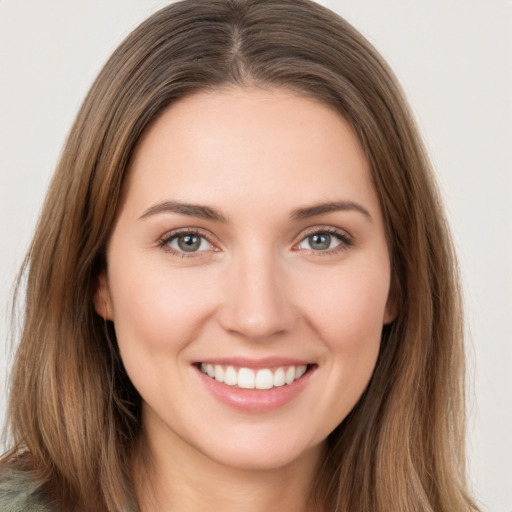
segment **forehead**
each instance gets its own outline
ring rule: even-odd
[[[368,162],[350,125],[338,112],[316,100],[283,89],[264,90],[253,87],[231,87],[192,95],[177,102],[164,111],[141,137],[132,160],[125,189],[128,196],[134,196],[142,202],[163,200],[167,194],[178,200],[210,203],[229,199],[227,206],[240,202],[253,204],[255,209],[264,206],[265,200],[282,204],[322,200],[357,199],[372,202],[376,201]]]

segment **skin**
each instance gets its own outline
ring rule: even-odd
[[[327,435],[346,417],[365,389],[376,363],[383,324],[393,320],[393,303],[389,300],[390,264],[382,215],[366,158],[351,127],[338,113],[317,101],[283,90],[232,87],[192,95],[169,107],[143,135],[131,163],[118,216],[107,249],[107,269],[100,277],[95,298],[97,312],[114,322],[121,353],[128,374],[143,398],[144,449],[151,466],[151,486],[144,478],[140,462],[134,469],[138,496],[142,510],[195,510],[305,511],[313,477],[321,459]],[[239,357],[254,360],[271,357],[296,358],[310,363],[307,383],[299,394],[279,408],[258,413],[236,410],[211,395],[195,363],[211,358]],[[224,219],[210,219],[153,207],[169,201],[212,207]],[[174,231],[192,228],[205,238],[197,252],[181,253]],[[312,249],[311,233],[335,230],[328,249]],[[332,202],[345,202],[345,208],[292,216],[299,209]]]

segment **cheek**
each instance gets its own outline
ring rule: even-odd
[[[209,286],[201,286],[185,272],[173,272],[164,266],[153,267],[146,265],[139,265],[134,262],[126,261],[110,275],[111,291],[114,309],[114,324],[122,361],[131,381],[146,403],[158,410],[162,400],[170,406],[185,410],[188,404],[182,401],[181,395],[173,391],[187,386],[186,372],[188,365],[179,363],[185,360],[186,349],[197,336],[212,311],[211,299],[208,295]]]
[[[375,368],[379,352],[383,325],[383,318],[387,299],[389,284],[387,276],[366,274],[364,278],[357,273],[338,279],[330,279],[327,286],[320,292],[318,287],[311,287],[308,298],[301,296],[308,303],[307,318],[310,325],[318,335],[325,349],[325,357],[323,363],[328,375],[322,396],[318,400],[318,405],[328,412],[325,423],[330,433],[346,417],[356,404],[366,388]]]
[[[331,428],[337,426],[356,404],[372,376],[379,353],[384,316],[389,288],[389,273],[383,264],[384,259],[374,266],[367,260],[358,265],[353,265],[331,271],[314,285],[302,286],[303,292],[299,296],[304,314],[310,326],[317,334],[325,349],[323,363],[329,376],[324,395],[320,399],[325,411],[330,411],[328,423]]]
[[[129,348],[134,351],[155,351],[160,352],[181,350],[193,338],[200,327],[203,319],[207,318],[212,309],[212,298],[207,294],[211,287],[195,275],[193,279],[187,272],[173,272],[160,267],[153,268],[146,266],[142,268],[134,262],[127,262],[126,269],[130,269],[130,278],[123,267],[111,273],[111,290],[114,307],[114,320],[120,348],[122,352]]]
[[[325,281],[325,286],[310,288],[309,293],[303,294],[303,301],[309,303],[307,307],[309,320],[333,351],[357,351],[362,350],[369,345],[379,345],[389,288],[389,281],[384,277],[369,273],[365,275],[355,273],[351,275],[337,276]]]

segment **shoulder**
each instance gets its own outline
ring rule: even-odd
[[[38,486],[27,472],[8,470],[4,470],[0,472],[0,512],[51,512],[51,510],[45,502],[40,486]]]

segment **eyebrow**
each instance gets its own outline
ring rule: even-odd
[[[215,208],[207,206],[194,204],[184,203],[177,201],[166,201],[155,204],[146,210],[138,219],[143,219],[157,214],[170,212],[188,216],[195,217],[222,223],[228,223],[227,218]],[[293,210],[290,216],[291,220],[297,222],[314,216],[323,215],[338,211],[356,211],[364,215],[369,221],[373,220],[367,209],[357,203],[350,201],[332,201]]]
[[[300,208],[293,211],[290,216],[293,221],[300,221],[315,216],[322,215],[338,211],[355,211],[364,215],[370,222],[372,218],[368,210],[359,204],[351,201],[332,201],[303,208]]]
[[[184,203],[176,201],[166,201],[154,205],[147,209],[138,219],[143,219],[157,214],[169,212],[194,217],[210,220],[226,224],[227,220],[219,211],[212,207],[200,205]]]

